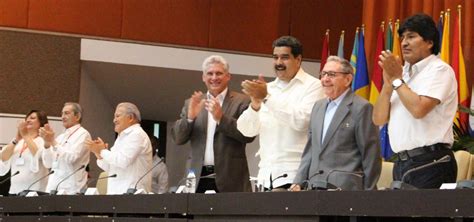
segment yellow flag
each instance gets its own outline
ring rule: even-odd
[[[398,56],[401,60],[403,60],[400,45],[400,38],[398,32],[400,20],[398,19],[397,18],[394,29],[393,48],[392,50],[394,55]]]
[[[450,40],[450,9],[447,9],[447,10],[444,15],[444,19],[443,24],[444,22],[443,32],[442,43],[440,51],[440,58],[445,62],[449,64],[450,64],[450,44],[449,46]]]

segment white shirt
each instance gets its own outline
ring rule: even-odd
[[[293,79],[287,84],[278,78],[267,85],[267,89],[269,96],[265,104],[263,104],[258,112],[249,107],[237,120],[237,128],[244,136],[251,137],[259,135],[260,148],[257,153],[260,157],[258,179],[261,184],[268,188],[270,184],[270,175],[275,178],[286,173],[289,176],[274,181],[273,187],[277,187],[288,183],[292,183],[297,171],[305,145],[308,139],[308,129],[311,111],[314,104],[317,100],[324,98],[323,92],[320,80],[319,80],[300,69]]]
[[[413,65],[412,68],[412,76],[409,75],[409,63],[405,64],[403,71],[403,78],[409,88],[417,94],[423,96],[434,98],[441,102],[437,106],[424,117],[420,119],[415,119],[403,105],[395,90],[391,97],[391,105],[388,129],[391,145],[394,152],[399,152],[405,150],[410,150],[418,147],[440,143],[453,144],[453,135],[452,126],[458,103],[457,94],[457,84],[454,72],[450,66],[434,55],[430,56]]]
[[[167,193],[168,189],[168,170],[166,165],[163,161],[158,164],[158,166],[153,169],[152,174],[152,192],[156,194],[160,194]],[[158,163],[161,159],[159,157],[155,156],[153,158],[153,166]]]
[[[347,89],[347,90],[334,100],[332,100],[332,101],[328,99],[328,103],[325,114],[323,125],[323,130],[321,138],[322,139],[321,143],[323,143],[325,136],[326,133],[329,126],[332,121],[332,117],[333,118],[338,107],[347,93],[348,93],[350,89]]]
[[[19,174],[11,178],[11,184],[9,192],[11,194],[16,194],[27,189],[31,184],[30,190],[41,191],[46,191],[47,177],[43,179],[32,185],[35,181],[48,174],[48,169],[42,164],[41,158],[42,152],[44,148],[44,140],[40,137],[36,137],[34,141],[38,149],[35,156],[32,155],[28,147],[23,151],[20,158],[20,153],[24,146],[24,141],[25,140],[21,139],[14,148],[13,153],[9,160],[5,161],[0,160],[0,175],[5,175],[11,168],[11,172],[12,176],[15,172],[19,171]],[[2,155],[4,151],[0,151],[0,155]]]
[[[86,166],[89,162],[90,156],[90,152],[84,145],[85,139],[91,139],[90,133],[79,124],[77,124],[65,130],[65,132],[59,135],[56,139],[56,146],[45,149],[42,154],[43,162],[46,167],[55,171],[55,173],[49,176],[48,184],[46,190],[48,192],[55,190],[59,182],[78,169],[82,166]],[[76,194],[80,192],[81,188],[85,187],[87,182],[87,173],[84,168],[74,174],[61,183],[57,190],[64,190],[66,194]]]
[[[213,147],[214,143],[214,139],[215,131],[217,123],[212,116],[211,112],[208,112],[207,131],[206,144],[204,160],[204,165],[214,165],[214,151]],[[221,92],[217,97],[218,100],[221,107],[222,107],[223,101],[227,93],[228,89],[227,88]],[[207,96],[208,100],[215,98],[208,92],[207,91]]]
[[[107,194],[124,194],[128,188],[134,188],[138,181],[152,166],[152,147],[148,136],[139,124],[134,124],[121,132],[118,136],[113,147],[109,150],[105,149],[100,152],[100,154],[103,159],[97,161],[98,166],[108,173],[108,175],[117,174],[117,178],[108,178],[107,189]],[[143,189],[147,192],[151,192],[151,174],[147,174],[137,185],[137,189]]]

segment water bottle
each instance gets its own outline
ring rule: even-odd
[[[186,179],[185,193],[195,193],[196,189],[196,176],[193,170],[191,169],[190,169]]]

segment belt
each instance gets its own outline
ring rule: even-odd
[[[404,161],[414,157],[417,156],[428,153],[431,153],[437,151],[449,149],[449,144],[443,143],[438,143],[432,145],[420,147],[410,150],[406,150],[396,153],[398,160]]]
[[[202,167],[202,171],[201,176],[205,176],[211,174],[215,173],[214,172],[214,165],[205,165]]]

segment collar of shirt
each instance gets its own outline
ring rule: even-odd
[[[340,103],[341,103],[343,99],[349,91],[351,89],[349,88],[345,90],[344,93],[343,93],[338,97],[334,100],[330,100],[328,97],[327,101],[328,99],[328,103],[333,102],[335,102],[333,103],[337,106],[335,107],[338,107]]]
[[[278,88],[282,89],[288,86],[289,85],[297,83],[295,82],[299,82],[303,83],[305,78],[304,71],[301,67],[296,74],[293,79],[290,80],[290,82],[286,82],[281,80],[278,78],[276,78],[275,85]]]
[[[123,135],[125,135],[131,132],[134,128],[139,127],[141,126],[139,125],[141,124],[138,123],[134,124],[130,126],[124,130],[118,135],[119,137]]]
[[[218,96],[217,94],[217,99],[218,99],[221,106],[222,106],[224,99],[228,91],[228,88],[225,88]],[[207,93],[207,99],[209,99],[216,98],[211,94],[210,94],[209,90]]]
[[[431,55],[412,65],[408,63],[405,63],[405,65],[403,68],[403,78],[406,82],[407,81],[412,78],[418,73],[419,73],[432,62],[430,61],[435,58],[435,55],[431,54]],[[412,74],[410,77],[410,68],[411,67]]]
[[[64,132],[69,135],[82,126],[79,124],[77,124],[73,126],[66,129]]]

